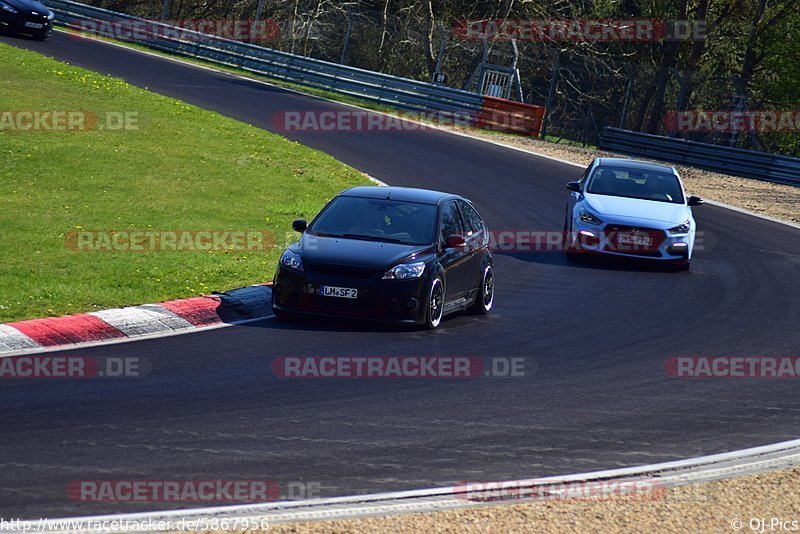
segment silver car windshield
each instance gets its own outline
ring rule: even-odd
[[[605,195],[681,204],[685,202],[680,183],[677,177],[673,173],[614,167],[598,167],[591,176],[586,192],[593,194]]]

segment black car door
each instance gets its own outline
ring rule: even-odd
[[[465,251],[467,255],[467,264],[465,269],[466,283],[466,291],[469,292],[479,287],[482,279],[481,269],[483,256],[488,244],[485,226],[477,211],[466,201],[460,200],[457,203],[461,214],[464,227],[464,235],[466,243]]]
[[[450,201],[442,207],[440,223],[440,235],[439,235],[441,255],[440,261],[445,271],[445,302],[451,302],[464,296],[470,285],[468,269],[469,269],[468,261],[469,257],[466,247],[448,247],[448,239],[452,236],[459,236],[464,237],[464,227],[461,216],[455,201]]]

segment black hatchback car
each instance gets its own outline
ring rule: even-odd
[[[467,199],[456,195],[421,189],[376,186],[350,188],[332,199],[310,224],[303,220],[294,220],[292,227],[303,235],[282,253],[274,280],[271,305],[278,319],[297,314],[360,318],[388,322],[418,324],[433,329],[439,325],[444,315],[461,309],[484,315],[492,309],[494,301],[493,261],[489,248],[488,229],[474,207]]]
[[[28,34],[37,39],[44,40],[52,34],[52,22],[55,14],[37,0],[0,0],[0,30],[10,33]]]

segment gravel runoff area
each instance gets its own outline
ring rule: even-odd
[[[698,195],[706,199],[730,205],[759,214],[794,223],[800,223],[800,212],[797,208],[800,204],[800,187],[790,186],[711,172],[688,166],[674,165],[681,175],[688,194]],[[491,133],[476,130],[467,132],[470,136],[493,141],[536,153],[588,166],[594,157],[631,157],[601,150],[560,144],[518,136]]]
[[[721,481],[683,486],[646,494],[639,493],[592,499],[531,502],[486,506],[424,514],[414,514],[346,520],[335,520],[277,525],[270,528],[269,532],[309,534],[367,532],[407,533],[428,532],[471,532],[478,533],[521,532],[551,533],[574,532],[703,532],[724,533],[747,532],[800,532],[800,467]]]

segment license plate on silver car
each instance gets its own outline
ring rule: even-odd
[[[618,236],[618,240],[619,244],[623,245],[646,246],[651,246],[653,243],[653,238],[645,235],[630,234],[624,233],[620,233]]]
[[[328,286],[320,285],[320,294],[323,296],[357,299],[357,289],[351,288],[344,288],[340,287]]]

